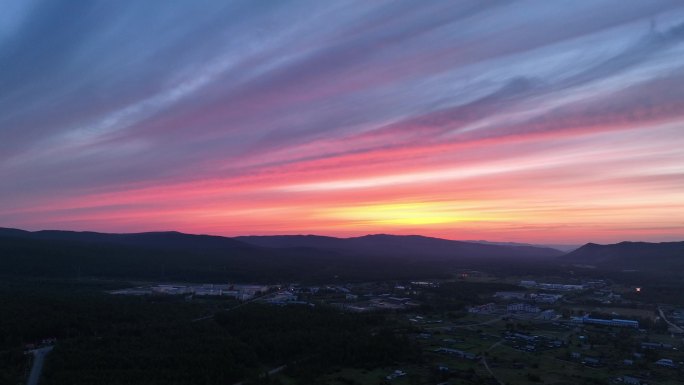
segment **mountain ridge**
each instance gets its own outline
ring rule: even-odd
[[[93,277],[217,281],[229,279],[248,281],[313,280],[331,282],[339,279],[364,280],[443,277],[456,269],[485,267],[495,265],[500,269],[517,268],[524,262],[529,266],[545,261],[552,261],[558,252],[553,250],[482,245],[417,236],[371,235],[347,239],[315,236],[282,236],[251,238],[235,238],[167,232],[116,234],[87,232],[51,231],[30,232],[14,229],[0,229],[0,274],[52,277],[89,276]]]
[[[630,270],[658,272],[684,271],[684,242],[651,243],[626,241],[607,245],[588,243],[569,253],[536,246],[484,244],[413,235],[372,234],[347,238],[312,235],[244,236],[236,237],[187,234],[175,231],[113,234],[108,233],[47,230],[33,232],[9,228],[0,228],[0,272],[8,274],[52,276],[73,274],[75,270],[94,277],[119,277],[179,279],[227,279],[258,280],[307,279],[326,280],[343,279],[396,279],[414,276],[427,277],[443,276],[458,269],[494,269],[507,274],[532,269],[546,268],[561,271],[569,265],[597,266],[603,270]]]
[[[592,265],[613,270],[638,270],[651,271],[659,269],[668,269],[677,268],[684,269],[684,241],[662,242],[623,241],[615,244],[604,244],[588,243],[575,250],[560,257],[563,262]]]
[[[392,253],[403,256],[420,254],[424,256],[446,258],[450,255],[459,255],[463,257],[468,255],[485,257],[503,257],[507,255],[514,257],[552,257],[562,255],[562,252],[554,249],[531,246],[516,246],[490,245],[416,235],[369,234],[364,236],[343,238],[309,235],[245,236],[234,237],[238,240],[249,244],[268,247],[321,247],[373,255]]]

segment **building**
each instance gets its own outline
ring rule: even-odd
[[[496,310],[496,305],[493,303],[489,303],[487,304],[471,307],[467,310],[471,313],[489,314],[495,312]]]
[[[538,294],[531,294],[530,297],[534,302],[541,303],[554,303],[561,299],[564,296],[560,294],[549,294],[542,293]]]
[[[622,381],[624,384],[633,385],[641,385],[642,383],[640,379],[635,377],[629,376],[622,376]]]
[[[634,320],[614,319],[602,319],[592,318],[586,315],[582,317],[572,317],[571,321],[575,323],[588,324],[607,326],[616,327],[622,327],[638,329],[639,327],[639,322]]]
[[[194,289],[185,286],[179,285],[159,285],[151,287],[151,291],[154,293],[169,295],[178,295],[185,294],[194,293]]]
[[[517,299],[520,300],[525,299],[527,293],[523,292],[515,292],[505,291],[503,292],[496,292],[494,295],[495,298],[499,298],[505,300]]]
[[[406,376],[407,373],[401,370],[395,370],[394,372],[387,376],[386,377],[387,380],[390,380],[401,377]]]
[[[552,320],[556,318],[556,314],[554,310],[550,309],[542,312],[541,311],[540,317],[541,319],[546,320]]]
[[[657,343],[647,342],[642,342],[641,344],[641,348],[647,350],[654,350],[667,349],[671,349],[674,347],[670,344]]]
[[[655,362],[656,365],[663,367],[671,368],[675,368],[676,366],[672,359],[668,359],[664,358]]]
[[[270,298],[266,299],[265,302],[272,304],[279,305],[283,305],[294,302],[298,301],[298,296],[291,292],[287,291],[282,291],[277,293]]]
[[[540,312],[540,309],[536,306],[525,303],[515,303],[507,306],[507,311],[510,313],[536,313]]]
[[[569,291],[582,290],[586,289],[584,285],[563,284],[545,283],[540,283],[536,286],[538,287],[545,290]]]
[[[583,361],[581,362],[585,365],[593,367],[597,367],[602,366],[600,358],[590,357],[584,357]]]
[[[439,353],[451,355],[464,359],[473,360],[477,359],[476,355],[472,353],[465,352],[461,350],[454,349],[441,347],[435,350],[436,353]]]
[[[222,290],[221,293],[222,296],[233,297],[238,298],[240,293],[236,290]]]
[[[247,294],[251,296],[255,296],[264,293],[268,291],[269,287],[264,285],[233,285],[235,289],[240,291],[242,293]]]

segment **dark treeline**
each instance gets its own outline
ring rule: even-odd
[[[104,293],[106,289],[119,288],[121,284],[66,281],[3,278],[0,282],[0,370],[0,384],[24,384],[30,361],[23,353],[25,345],[37,343],[46,338],[57,338],[59,342],[56,348],[56,352],[73,340],[80,341],[107,341],[114,336],[125,335],[129,331],[134,334],[140,333],[147,328],[154,328],[164,324],[174,325],[205,313],[205,305],[190,303],[177,303],[179,300],[160,297],[148,298],[117,297]],[[48,357],[59,359],[60,354],[54,352]]]
[[[491,302],[491,296],[498,291],[517,291],[526,289],[519,286],[506,283],[455,281],[443,283],[439,286],[426,290],[420,299],[425,304],[426,310],[433,311],[446,311],[463,310],[467,305],[480,304],[487,302]]]
[[[269,306],[250,306],[234,311],[217,314],[217,322],[230,332],[249,344],[262,362],[269,362],[275,365],[289,363],[289,374],[295,373],[299,378],[300,383],[308,383],[314,380],[318,374],[325,373],[336,367],[355,367],[369,369],[406,362],[420,362],[420,349],[406,337],[405,333],[392,329],[397,326],[381,314],[357,314],[341,313],[335,309],[326,307],[314,308],[303,306],[276,308]]]
[[[186,301],[181,297],[119,297],[104,293],[112,284],[93,284],[56,281],[2,281],[0,293],[3,315],[0,320],[0,379],[2,384],[24,384],[29,362],[22,354],[24,345],[52,337],[57,337],[57,344],[47,359],[41,383],[45,385],[120,384],[229,384],[242,380],[257,382],[264,369],[288,364],[290,373],[303,384],[334,366],[373,367],[408,361],[420,361],[420,351],[381,314],[366,315],[344,314],[335,309],[303,306],[282,307],[252,304],[225,312],[218,312],[215,318],[194,322],[194,318],[231,306],[223,301]]]
[[[304,383],[336,366],[373,367],[409,361],[416,362],[420,360],[420,351],[404,337],[387,328],[388,324],[380,315],[366,316],[342,314],[332,309],[320,309],[305,307],[277,307],[265,305],[249,305],[233,311],[217,314],[216,320],[192,322],[145,320],[132,325],[115,325],[107,332],[95,337],[85,336],[58,343],[47,364],[44,384],[51,385],[74,384],[229,384],[237,381],[258,382],[262,371],[286,364],[291,366],[290,371],[300,377],[298,383]]]

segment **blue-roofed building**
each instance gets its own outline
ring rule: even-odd
[[[618,327],[624,327],[638,329],[639,327],[639,322],[634,320],[616,319],[604,319],[592,318],[588,316],[582,317],[573,317],[571,321],[576,323],[591,324]]]

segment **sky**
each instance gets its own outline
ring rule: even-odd
[[[57,229],[126,232],[169,230],[222,235],[273,234],[313,234],[351,236],[373,233],[418,234],[454,239],[556,243],[684,240],[684,4],[681,0],[489,1],[165,1],[0,0],[0,226],[32,230]]]

